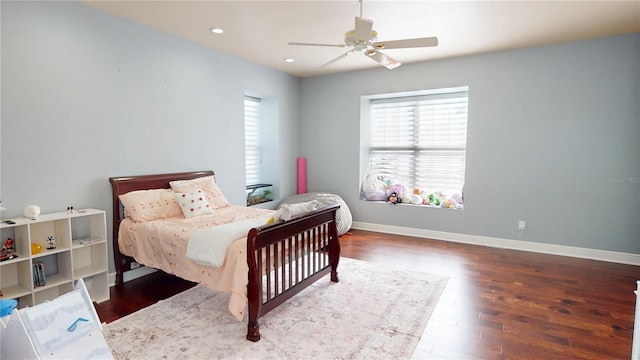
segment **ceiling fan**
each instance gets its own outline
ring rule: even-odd
[[[355,52],[360,52],[389,69],[393,69],[401,65],[400,62],[381,52],[380,50],[385,49],[417,48],[424,47],[433,47],[438,45],[438,41],[437,37],[430,37],[384,41],[378,41],[377,37],[377,33],[373,28],[373,20],[363,18],[363,0],[360,0],[360,17],[355,17],[355,28],[346,32],[344,38],[344,44],[325,44],[317,43],[289,42],[288,45],[316,46],[335,47],[350,47],[349,51],[322,65],[327,66]]]

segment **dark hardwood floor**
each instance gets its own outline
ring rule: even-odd
[[[636,296],[633,292],[640,277],[640,267],[606,262],[493,248],[356,230],[341,236],[342,256],[362,260],[448,276],[449,282],[414,354],[415,359],[630,359]],[[110,300],[95,306],[102,321],[110,322],[193,286],[193,284],[165,274],[156,273],[126,283],[124,287],[112,287]]]

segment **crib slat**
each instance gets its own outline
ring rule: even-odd
[[[280,267],[282,292],[286,291],[287,288],[286,283],[286,264],[287,266],[286,260],[285,243],[284,240],[281,244],[281,252],[280,250],[281,262],[282,266]]]
[[[295,251],[296,257],[295,278],[295,284],[299,283],[300,269],[299,263],[300,255],[299,240],[300,234],[296,234],[295,237]]]
[[[293,265],[294,259],[292,256],[293,237],[289,237],[287,240],[287,246],[288,252],[287,250],[288,259],[289,273],[288,280],[289,280],[288,284],[288,288],[291,288],[293,285]]]
[[[271,246],[267,246],[269,247],[266,247],[266,270],[265,268],[266,276],[266,288],[267,286],[266,295],[266,301],[269,301],[271,298]]]

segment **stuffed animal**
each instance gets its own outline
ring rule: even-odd
[[[462,209],[464,208],[462,200],[462,197],[458,194],[453,194],[449,200],[450,202],[450,208]]]
[[[422,198],[423,202],[421,203],[424,205],[429,205],[429,197],[428,199],[429,194],[427,192],[423,191],[418,195]]]
[[[362,186],[362,192],[365,199],[371,201],[384,201],[388,198],[387,191],[388,186],[387,180],[391,180],[381,175],[368,174],[364,179]]]
[[[402,200],[396,192],[392,192],[389,196],[388,195],[387,202],[389,202],[395,205],[395,204],[403,202],[402,201]]]
[[[420,195],[416,194],[412,194],[410,200],[411,204],[416,205],[422,205],[424,200],[423,199]]]
[[[435,192],[428,195],[429,205],[438,207],[440,206],[442,201],[440,195],[436,192]]]
[[[399,184],[395,184],[388,188],[386,194],[390,195],[395,192],[396,193],[398,198],[405,198],[407,194],[407,190],[406,189],[403,185]]]
[[[363,181],[362,188],[363,192],[382,192],[384,193],[387,189],[388,185],[385,181],[381,179],[381,176],[377,176],[372,174],[368,174]]]
[[[383,182],[387,188],[393,185],[395,182],[393,179],[385,175],[379,175],[378,174],[377,179]]]

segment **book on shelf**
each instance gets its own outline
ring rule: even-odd
[[[33,271],[34,287],[46,286],[46,276],[44,268],[45,268],[44,263],[40,262],[37,262],[33,264]]]
[[[46,275],[45,271],[44,264],[45,263],[39,262],[39,266],[41,274],[41,279],[43,287],[45,285],[46,285],[47,280],[46,279]]]
[[[34,287],[36,287],[41,286],[38,284],[40,284],[38,271],[38,267],[37,263],[35,263],[32,265],[33,277],[33,283]]]

